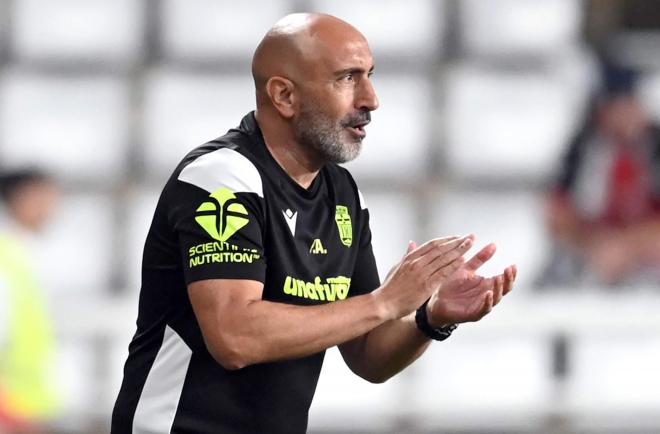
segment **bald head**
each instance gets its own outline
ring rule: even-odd
[[[317,168],[324,162],[345,162],[355,158],[359,152],[362,140],[366,135],[364,127],[370,122],[370,112],[378,108],[378,101],[370,79],[373,69],[373,58],[365,37],[351,25],[333,16],[322,14],[293,14],[282,19],[269,30],[257,48],[253,58],[252,69],[256,87],[257,105],[256,117],[267,143],[283,143],[289,153],[293,148],[306,155],[305,159]]]
[[[264,92],[266,84],[270,78],[276,76],[286,78],[294,82],[305,81],[314,71],[314,66],[319,62],[323,62],[325,57],[332,56],[346,44],[362,43],[366,45],[366,40],[360,32],[348,23],[330,15],[315,13],[297,13],[286,16],[276,23],[266,34],[255,51],[252,63],[252,72],[257,92]]]

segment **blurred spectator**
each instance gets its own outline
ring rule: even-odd
[[[54,360],[54,340],[52,326],[47,311],[45,297],[36,274],[37,265],[34,260],[34,249],[39,249],[38,233],[47,222],[58,199],[58,190],[53,180],[37,169],[20,169],[0,175],[0,198],[4,206],[0,222],[0,434],[19,433],[42,434],[47,432],[46,422],[55,415],[57,407],[56,394],[52,385]]]
[[[634,71],[607,65],[604,69],[604,87],[595,98],[584,124],[569,146],[559,178],[549,199],[547,222],[555,245],[551,260],[541,279],[541,285],[584,284],[633,285],[660,281],[660,129],[652,124],[645,109],[635,94],[637,75]]]

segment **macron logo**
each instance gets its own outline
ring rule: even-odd
[[[297,211],[292,211],[289,209],[285,209],[287,210],[283,210],[283,214],[293,236],[295,236],[295,232],[297,219]]]

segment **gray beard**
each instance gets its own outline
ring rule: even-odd
[[[326,162],[339,163],[345,163],[354,159],[358,156],[361,150],[362,139],[357,139],[354,141],[342,141],[342,135],[344,128],[341,122],[335,123],[327,117],[318,111],[303,106],[301,112],[294,124],[296,139],[302,144],[308,146],[316,150],[321,158]]]

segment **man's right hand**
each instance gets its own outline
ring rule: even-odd
[[[393,319],[403,317],[416,309],[433,294],[444,281],[461,267],[464,263],[463,255],[469,250],[473,243],[474,235],[470,235],[463,237],[451,237],[434,239],[416,248],[413,242],[409,246],[409,250],[402,260],[390,273],[383,284],[374,293],[382,302],[389,316]]]

